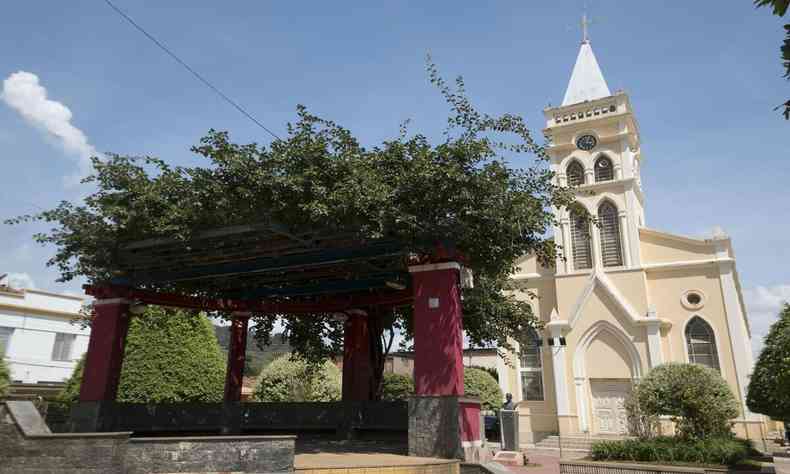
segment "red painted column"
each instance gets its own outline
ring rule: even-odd
[[[245,312],[234,312],[230,329],[230,343],[226,373],[226,379],[224,391],[224,401],[229,402],[237,402],[241,400],[241,396],[243,377],[243,373],[245,365],[248,325],[250,314]]]
[[[79,396],[81,402],[108,401],[114,401],[116,397],[123,361],[125,341],[129,325],[129,300],[115,298],[113,299],[100,299],[94,302],[94,313],[91,327],[91,331]]]
[[[360,310],[352,310],[347,313],[348,317],[344,327],[344,340],[342,386],[342,401],[364,401],[371,400],[370,383],[373,373],[370,360],[370,337],[367,313]]]
[[[414,374],[416,395],[450,395],[459,396],[464,394],[462,351],[463,347],[462,324],[462,307],[460,295],[460,265],[455,262],[413,266],[409,268],[411,274],[414,293],[414,341],[415,359]]]

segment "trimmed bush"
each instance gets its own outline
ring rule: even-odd
[[[503,402],[503,394],[495,378],[487,371],[479,368],[468,367],[464,369],[464,385],[465,395],[471,397],[475,397],[480,399],[483,410],[499,410]]]
[[[0,399],[4,398],[7,394],[9,390],[10,384],[10,372],[3,358],[0,356]]]
[[[382,400],[389,401],[406,400],[414,394],[415,386],[412,377],[400,374],[390,373],[385,373],[383,376],[382,387]]]
[[[635,436],[641,439],[646,439],[651,438],[658,433],[659,419],[657,415],[649,413],[640,405],[636,391],[632,391],[627,397],[624,404],[627,414],[628,431],[630,435]]]
[[[594,442],[591,447],[591,458],[597,461],[629,461],[680,464],[735,465],[745,460],[753,452],[749,441],[731,437],[715,438],[700,440],[688,440],[672,437],[657,437],[652,439],[634,439]]]
[[[653,368],[634,389],[639,405],[645,414],[659,416],[663,415],[670,416],[675,424],[678,437],[684,439],[701,439],[731,436],[730,420],[738,416],[738,404],[728,385],[717,371],[697,364],[669,363]]]
[[[124,360],[116,401],[135,403],[221,402],[223,398],[226,363],[216,339],[211,322],[205,315],[179,311],[172,311],[157,307],[148,307],[142,315],[132,317],[126,341]],[[74,401],[78,399],[84,361],[80,362],[58,398],[64,401]]]
[[[341,395],[341,374],[339,369],[329,360],[318,366],[312,366],[300,358],[289,355],[283,355],[273,361],[262,370],[254,395],[255,400],[267,402],[326,402],[339,400]]]

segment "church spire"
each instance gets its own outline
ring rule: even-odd
[[[583,37],[580,49],[563,101],[561,105],[564,106],[605,97],[610,96],[611,94],[596,59],[591,47],[589,38],[588,27],[590,23],[585,13],[582,18],[582,31]]]

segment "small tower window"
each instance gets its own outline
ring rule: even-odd
[[[685,331],[689,362],[706,366],[714,369],[718,371],[720,370],[714,333],[710,325],[698,316],[694,316],[689,322]]]
[[[573,263],[574,270],[588,269],[592,267],[592,261],[591,240],[589,231],[590,227],[588,220],[577,210],[571,210],[570,217],[570,223]]]
[[[569,186],[577,186],[585,184],[585,175],[583,166],[579,162],[574,160],[567,168],[566,172],[567,176],[567,181]]]
[[[522,400],[540,401],[544,400],[544,392],[542,376],[541,340],[534,328],[529,327],[524,331],[519,339],[520,351],[519,355],[520,365],[520,376],[522,396]]]
[[[614,176],[613,165],[611,160],[607,156],[602,156],[595,161],[594,169],[595,179],[596,182],[608,181],[613,180]]]
[[[617,208],[610,202],[606,201],[599,206],[598,213],[599,225],[601,241],[601,254],[602,262],[604,267],[617,266],[621,266],[623,263],[621,247],[621,240]]]

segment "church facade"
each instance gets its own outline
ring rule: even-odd
[[[577,435],[621,435],[628,431],[624,401],[634,383],[653,367],[668,362],[689,362],[703,364],[720,372],[739,401],[740,413],[734,428],[740,436],[760,437],[762,417],[748,411],[744,397],[752,365],[751,337],[731,241],[723,232],[706,240],[676,235],[649,228],[645,218],[645,197],[640,178],[642,156],[638,123],[628,95],[624,92],[610,93],[588,40],[582,43],[562,105],[545,109],[546,130],[552,142],[548,150],[559,184],[574,187],[579,208],[558,211],[554,237],[563,252],[553,268],[543,268],[533,256],[522,259],[514,279],[520,289],[517,296],[529,302],[544,326],[538,330],[528,330],[515,345],[517,350],[499,365],[500,383],[504,391],[513,393],[518,408],[522,443],[536,442],[548,434]],[[596,219],[592,224],[584,216],[584,209]]]

